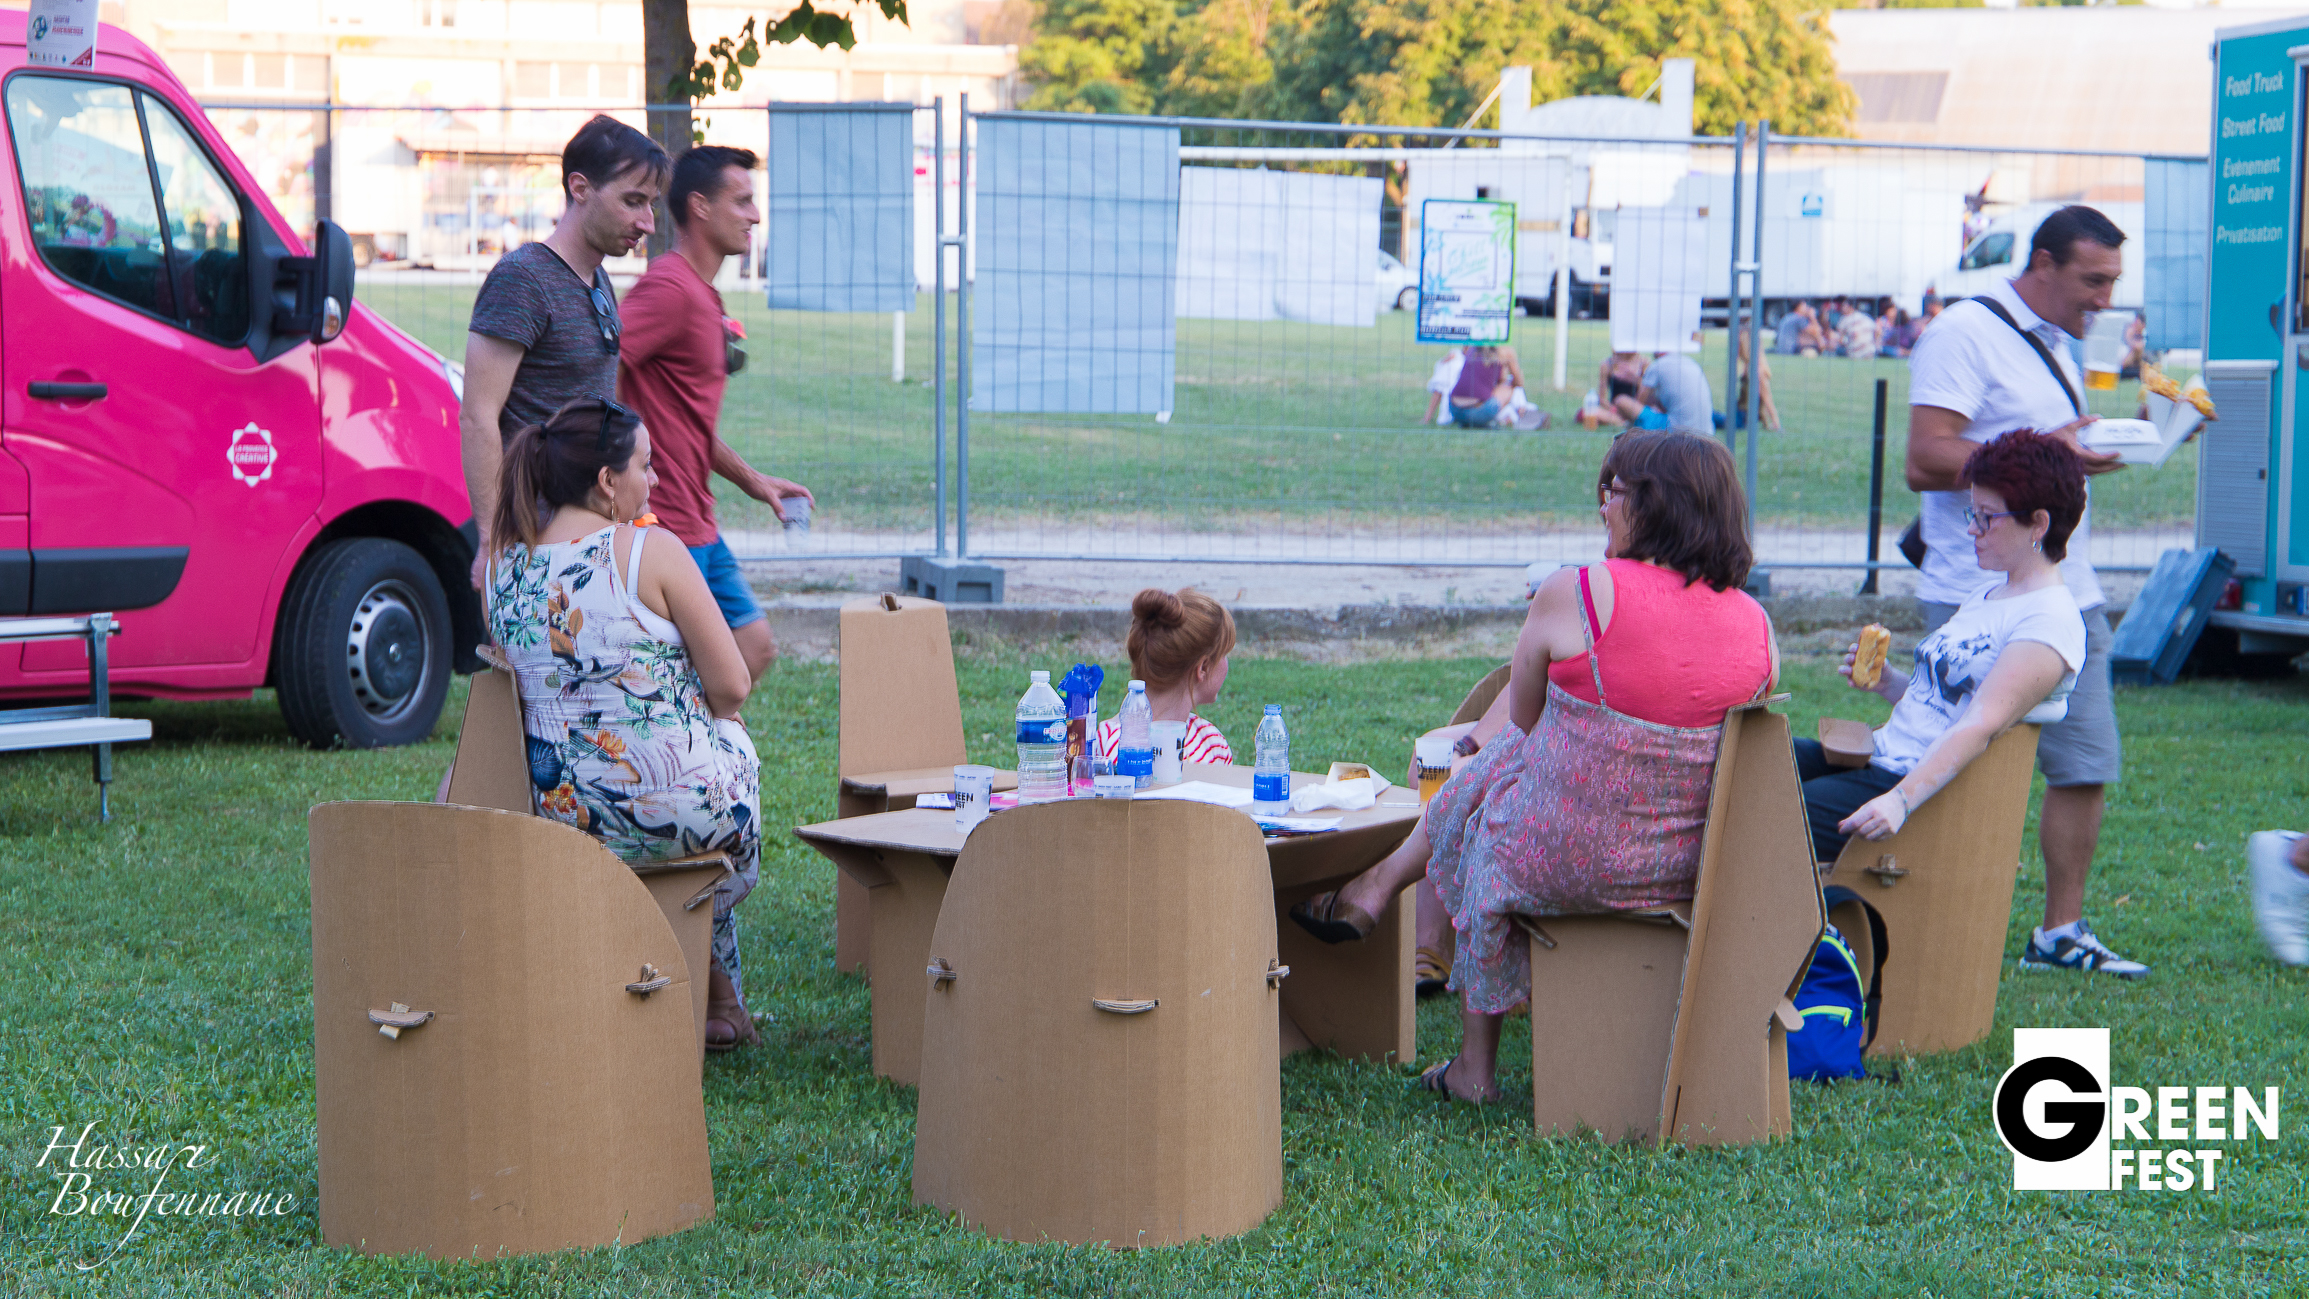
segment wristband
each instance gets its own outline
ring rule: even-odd
[[[1454,752],[1461,756],[1472,756],[1480,750],[1480,744],[1472,738],[1472,733],[1459,737],[1454,743]]]

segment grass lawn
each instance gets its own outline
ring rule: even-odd
[[[0,984],[1,1292],[73,1295],[581,1295],[1502,1294],[2265,1295],[2309,1290],[2309,1148],[2300,1140],[2229,1144],[2216,1193],[2015,1194],[1988,1112],[2014,1026],[2109,1026],[2117,1082],[2289,1085],[2303,1062],[2302,977],[2272,965],[2253,936],[2240,855],[2247,832],[2309,819],[2309,679],[2272,684],[2201,682],[2117,696],[2131,762],[2107,823],[2091,915],[2113,944],[2156,965],[2146,985],[2007,973],[1995,1035],[1970,1050],[1902,1063],[1903,1081],[1796,1088],[1792,1141],[1744,1150],[1662,1152],[1531,1134],[1527,1027],[1510,1023],[1502,1106],[1477,1109],[1409,1090],[1406,1071],[1302,1054],[1283,1065],[1285,1203],[1261,1228],[1236,1240],[1139,1254],[995,1243],[909,1201],[913,1093],[870,1078],[866,988],[832,971],[832,869],[782,832],[768,845],[761,887],[740,911],[750,985],[767,1044],[709,1064],[705,1084],[720,1216],[688,1233],[616,1250],[469,1265],[361,1257],[317,1246],[305,813],[318,800],[428,797],[452,751],[457,704],[432,742],[391,752],[311,753],[292,745],[271,701],[124,706],[155,721],[155,742],[121,750],[114,825],[99,827],[81,753],[0,757],[0,948],[13,953]],[[1303,770],[1344,758],[1400,766],[1412,734],[1445,715],[1487,663],[1462,660],[1327,666],[1240,658],[1215,720],[1247,746],[1260,702],[1287,704]],[[286,1218],[154,1222],[101,1272],[74,1272],[119,1234],[115,1226],[48,1214],[58,1186],[37,1162],[53,1127],[89,1124],[113,1144],[209,1143],[219,1162],[171,1187],[296,1194]],[[765,762],[765,823],[775,829],[830,817],[837,716],[833,667],[781,664],[747,710]],[[960,677],[973,758],[998,763],[1024,666],[964,660]],[[1824,660],[1790,661],[1799,734],[1825,709],[1879,720],[1883,706],[1843,689]],[[1421,1055],[1451,1050],[1457,1016],[1441,1001],[1420,1012]],[[2032,846],[2006,945],[2015,950],[2042,897]]]
[[[1552,392],[1553,321],[1516,319],[1513,334],[1536,400],[1555,416],[1544,436],[1423,428],[1426,377],[1443,349],[1415,343],[1411,313],[1386,312],[1370,330],[1280,322],[1178,321],[1176,410],[1167,426],[1148,416],[973,415],[971,445],[972,520],[993,526],[1025,520],[1132,518],[1206,529],[1251,530],[1281,520],[1327,519],[1338,528],[1401,527],[1406,521],[1463,531],[1528,529],[1535,517],[1592,524],[1594,476],[1610,434],[1579,431],[1571,418],[1609,348],[1607,322],[1572,322],[1567,392]],[[933,506],[930,297],[907,316],[906,383],[891,383],[891,324],[888,316],[769,312],[750,288],[729,294],[725,304],[749,326],[749,365],[729,386],[723,431],[751,462],[813,487],[828,527],[927,530]],[[1915,505],[1899,479],[1906,438],[1906,361],[1771,357],[1774,391],[1784,428],[1759,443],[1758,518],[1769,525],[1856,529],[1866,524],[1874,381],[1888,381],[1886,523],[1895,535]],[[2095,525],[2106,530],[2193,518],[2196,478],[2194,445],[2156,471],[2128,470],[2095,483]],[[363,284],[360,299],[444,354],[461,358],[473,289],[393,283],[384,275]],[[772,526],[769,510],[723,487],[720,510],[730,528]],[[2091,396],[2098,414],[2130,416],[2139,401],[2137,382]],[[1725,334],[1714,330],[1699,359],[1722,401]]]

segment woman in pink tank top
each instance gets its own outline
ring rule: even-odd
[[[1540,586],[1516,649],[1509,684],[1475,734],[1493,737],[1432,799],[1418,828],[1395,852],[1335,892],[1307,899],[1291,909],[1293,919],[1325,942],[1357,941],[1402,890],[1423,877],[1431,881],[1458,934],[1451,984],[1464,998],[1461,1053],[1423,1075],[1423,1085],[1469,1101],[1495,1098],[1496,1047],[1502,1018],[1531,995],[1527,948],[1514,932],[1513,918],[1654,910],[1692,898],[1722,719],[1729,709],[1762,700],[1778,671],[1769,618],[1741,589],[1751,565],[1743,497],[1729,454],[1713,439],[1676,432],[1639,432],[1616,441],[1599,474],[1599,507],[1607,533],[1607,564],[1559,571]]]

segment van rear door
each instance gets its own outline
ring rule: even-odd
[[[0,286],[0,415],[6,446],[31,477],[32,611],[126,607],[169,593],[148,611],[126,614],[112,664],[131,678],[137,666],[252,663],[261,676],[268,595],[288,544],[317,507],[322,491],[315,347],[303,342],[262,363],[247,346],[254,303],[248,271],[248,222],[259,219],[183,115],[150,89],[107,79],[21,70],[5,80],[4,104],[25,223],[8,222],[5,280]],[[29,679],[83,670],[76,647],[28,646],[23,665]],[[227,671],[212,682],[222,689],[258,683]]]

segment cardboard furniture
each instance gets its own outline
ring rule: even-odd
[[[1081,800],[1028,806],[993,817],[974,831],[959,858],[934,930],[930,959],[907,980],[924,1005],[913,1195],[1008,1240],[1151,1246],[1239,1234],[1258,1225],[1282,1200],[1278,1004],[1291,974],[1279,966],[1267,855],[1254,822],[1233,810],[1182,801]]]
[[[945,606],[937,601],[888,593],[843,604],[838,622],[839,728],[837,816],[843,818],[912,807],[915,795],[952,790],[952,766],[968,762]],[[868,965],[872,909],[863,886],[842,873],[836,883],[836,961],[839,971],[859,970]],[[1015,788],[1015,772],[997,772],[995,789]]]
[[[1539,918],[1526,924],[1531,955],[1534,1124],[1540,1134],[1588,1129],[1614,1140],[1630,1137],[1698,1145],[1741,1144],[1787,1135],[1791,1119],[1784,1035],[1800,1024],[1788,999],[1802,980],[1823,927],[1822,905],[1786,718],[1758,704],[1727,713],[1713,783],[1695,897],[1689,904],[1649,914]]]
[[[692,1004],[693,964],[640,878],[584,832],[533,815],[441,803],[323,803],[310,813],[314,1043],[320,1221],[324,1243],[371,1253],[486,1258],[641,1240],[681,1230],[715,1212]]]
[[[1285,911],[1300,898],[1338,885],[1386,855],[1409,834],[1419,814],[1414,791],[1389,789],[1372,809],[1342,815],[1338,831],[1265,841],[1271,906],[1281,961],[1295,970],[1281,991],[1281,1035],[1285,1052],[1321,1046],[1354,1057],[1408,1062],[1414,1057],[1414,1000],[1411,987],[1412,927],[1407,905],[1391,907],[1370,936],[1358,943],[1326,946],[1287,920]],[[913,808],[798,827],[794,833],[868,891],[873,916],[868,967],[873,1026],[873,1072],[904,1085],[919,1081],[922,1055],[922,1003],[914,980],[925,970],[951,873],[965,845],[949,811]],[[1183,779],[1249,788],[1252,768],[1188,763]],[[971,835],[973,840],[986,826],[1013,814],[999,811]],[[1089,841],[1080,847],[1086,858],[1102,846]],[[1219,808],[1245,822],[1243,812]],[[1320,779],[1296,773],[1296,782]]]
[[[1822,877],[1822,884],[1848,887],[1880,914],[1887,939],[1881,976],[1883,994],[1871,1054],[1920,1054],[1957,1049],[1985,1037],[1993,1024],[2039,728],[2023,723],[2007,730],[1909,818],[1897,834],[1874,843],[1854,836]],[[1869,933],[1864,916],[1839,914],[1831,917],[1848,940]],[[1872,968],[1870,954],[1863,954],[1862,970]]]

